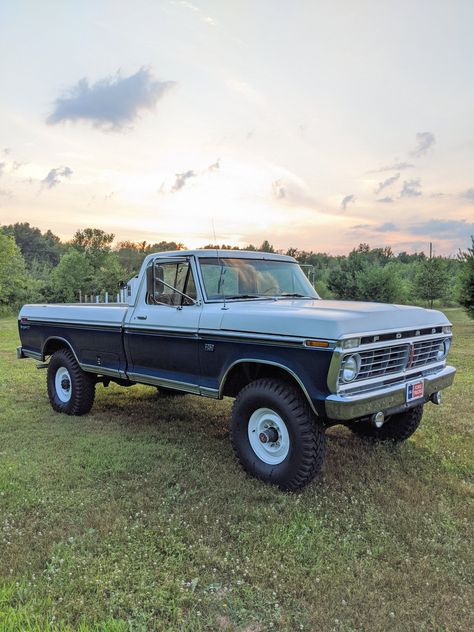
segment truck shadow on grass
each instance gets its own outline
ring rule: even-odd
[[[212,463],[223,458],[227,468],[234,460],[229,440],[229,426],[233,400],[226,398],[221,402],[188,395],[172,397],[160,394],[156,389],[139,386],[126,391],[119,389],[100,392],[91,415],[103,425],[119,425],[122,432],[136,434],[158,443],[163,440],[176,447],[199,443],[199,451]],[[394,487],[401,485],[405,488],[422,479],[431,480],[435,476],[446,474],[446,467],[442,457],[419,445],[413,439],[401,444],[384,443],[378,444],[358,438],[341,425],[327,430],[327,454],[323,470],[307,490],[299,493],[313,495],[319,488],[329,486],[333,490],[350,488],[370,484]],[[251,480],[236,467],[236,476]],[[417,432],[423,432],[423,426]]]

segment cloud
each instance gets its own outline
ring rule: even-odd
[[[176,174],[176,178],[171,190],[173,192],[179,191],[181,189],[186,185],[186,181],[197,176],[194,170],[189,170],[180,174]]]
[[[314,196],[309,191],[304,181],[296,176],[293,177],[287,176],[278,179],[272,182],[272,192],[274,197],[278,200],[283,201],[290,206],[313,208],[318,207],[318,202]]]
[[[416,134],[416,138],[417,144],[414,150],[412,150],[409,154],[415,157],[419,157],[423,155],[435,144],[436,140],[434,135],[430,132],[420,132]]]
[[[396,162],[392,164],[384,166],[376,170],[371,171],[367,173],[380,173],[388,171],[398,171],[407,169],[412,168],[415,166],[413,163],[405,162]]]
[[[372,225],[368,224],[359,224],[351,226],[351,229],[356,230],[362,230],[371,229],[372,227]]]
[[[407,228],[409,233],[416,235],[423,235],[436,236],[439,238],[463,238],[468,239],[471,234],[474,234],[474,223],[467,222],[466,220],[455,220],[431,219],[425,222],[413,225]]]
[[[461,194],[462,199],[463,198],[469,200],[469,201],[474,202],[474,188],[470,188]]]
[[[356,199],[354,195],[352,194],[345,196],[342,200],[341,205],[341,209],[345,211],[346,211],[348,204],[353,203],[351,204],[355,203]]]
[[[219,158],[216,162],[210,165],[209,164],[208,171],[215,171],[220,169],[220,161]]]
[[[376,190],[375,189],[375,194],[379,194],[382,190],[390,186],[397,181],[400,177],[400,173],[397,173],[397,174],[391,177],[390,177],[383,181],[379,183]]]
[[[142,110],[152,110],[158,101],[175,83],[168,80],[164,82],[156,80],[148,69],[142,68],[134,74],[124,78],[119,74],[102,79],[92,84],[84,77],[64,95],[56,99],[53,111],[46,121],[51,125],[66,121],[90,121],[97,127],[119,130],[135,121]]]
[[[9,155],[12,153],[12,149],[9,147],[5,147],[3,150],[4,155],[8,156]]]
[[[41,182],[44,186],[50,189],[56,186],[62,182],[64,178],[70,178],[73,172],[68,166],[55,168],[50,170],[48,174]]]
[[[408,181],[404,181],[402,191],[401,189],[400,197],[416,197],[422,195],[420,188],[421,188],[420,179],[413,179]]]
[[[377,202],[384,203],[393,203],[393,198],[389,196],[388,196],[381,198],[377,199]]]
[[[399,229],[391,222],[387,222],[383,224],[376,227],[374,227],[374,230],[378,232],[391,232],[396,231]]]
[[[0,162],[0,177],[1,177],[4,171],[6,164],[5,162]]]

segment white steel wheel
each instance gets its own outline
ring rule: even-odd
[[[253,412],[248,423],[248,436],[251,448],[257,456],[265,463],[271,465],[277,465],[283,462],[288,454],[290,446],[290,437],[284,420],[273,410],[269,408],[259,408]]]
[[[72,392],[72,388],[71,377],[67,368],[65,367],[59,367],[55,375],[55,388],[57,396],[61,402],[66,403],[70,401]]]

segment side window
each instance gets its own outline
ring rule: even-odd
[[[187,262],[167,262],[163,263],[156,259],[151,266],[147,269],[147,289],[146,302],[149,304],[164,304],[172,306],[189,305],[193,303],[192,299],[196,300],[197,296],[196,289],[190,264]],[[184,293],[191,298],[183,296]]]

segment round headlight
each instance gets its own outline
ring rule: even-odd
[[[449,351],[451,340],[448,338],[441,342],[438,348],[436,356],[436,360],[439,361],[443,360],[447,355]]]
[[[354,380],[357,376],[360,369],[361,358],[359,354],[355,354],[348,356],[343,360],[342,367],[342,378],[344,382],[349,382]]]

